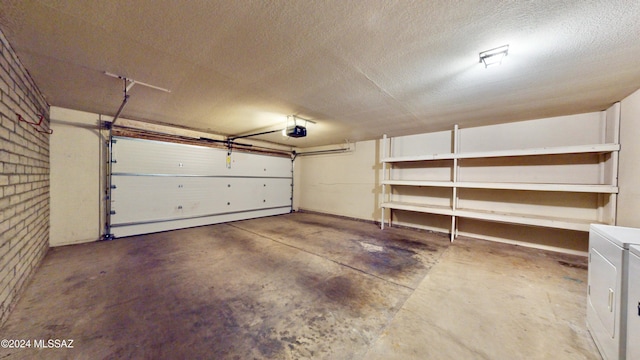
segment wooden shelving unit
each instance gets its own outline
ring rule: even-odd
[[[451,241],[457,236],[457,218],[466,218],[487,221],[581,231],[588,231],[591,223],[610,224],[615,221],[615,204],[618,191],[617,182],[617,162],[620,146],[618,142],[619,116],[619,103],[603,113],[602,143],[579,145],[523,148],[517,149],[460,152],[460,131],[456,125],[451,133],[451,152],[444,152],[395,156],[391,152],[393,139],[383,135],[381,160],[383,172],[381,209],[382,213],[381,229],[386,223],[391,226],[392,211],[398,210],[451,217]],[[526,172],[531,162],[538,164],[558,155],[563,156],[561,167],[568,173],[581,164],[577,157],[589,156],[593,160],[590,169],[598,169],[589,178],[599,180],[588,183],[520,181],[459,181],[462,168],[475,166],[464,162],[474,159],[491,161],[507,171],[512,167],[514,172]],[[500,205],[500,192],[508,192],[512,196],[518,192],[533,192],[563,194],[595,194],[589,198],[597,199],[592,205],[592,210],[598,215],[591,218],[575,217],[564,217],[560,210],[548,214],[511,212],[490,206],[467,208],[468,202],[475,204],[483,202],[465,197],[475,192],[490,191],[498,197],[496,204]],[[428,196],[421,199],[415,188],[449,188],[450,192],[449,206],[441,206],[442,199],[435,201]],[[442,171],[449,174],[447,179],[437,176],[416,177],[415,173],[424,167],[426,175],[435,162]],[[408,165],[415,175],[403,179],[401,170],[394,174],[394,168]],[[411,201],[405,201],[398,193],[403,188],[412,190]],[[532,198],[530,194],[523,198]]]

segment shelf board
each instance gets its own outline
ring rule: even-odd
[[[523,225],[539,226],[580,231],[589,231],[590,224],[599,222],[592,220],[575,219],[567,218],[512,214],[478,210],[460,209],[452,210],[450,207],[429,205],[413,203],[395,202],[387,202],[381,204],[381,208],[410,211],[433,214],[452,216],[490,221]]]
[[[598,223],[597,221],[591,220],[576,219],[555,217],[549,217],[529,215],[524,215],[501,213],[477,210],[457,209],[454,214],[455,216],[498,222],[526,225],[549,227],[554,228],[581,231],[589,231],[589,227],[591,223]]]
[[[399,162],[410,162],[421,161],[444,160],[450,160],[455,158],[455,154],[451,153],[444,153],[440,154],[430,154],[413,156],[393,157],[389,157],[381,159],[382,162],[390,163]]]
[[[561,184],[539,183],[517,183],[495,182],[465,182],[439,181],[403,180],[383,180],[382,183],[384,185],[426,187],[448,187],[484,189],[511,190],[546,191],[571,192],[596,193],[618,193],[618,187],[610,185],[586,184]]]
[[[415,203],[397,202],[386,202],[381,204],[381,208],[387,208],[391,209],[411,211],[425,213],[438,214],[443,215],[447,215],[451,216],[454,212],[450,207],[446,206],[440,206],[420,204]]]
[[[593,193],[618,193],[618,187],[611,185],[589,184],[569,184],[547,183],[515,183],[493,182],[458,182],[454,185],[459,188],[493,189],[502,190],[517,190],[540,191],[576,192]]]
[[[436,160],[461,159],[483,158],[502,157],[528,156],[543,155],[575,154],[582,153],[606,153],[620,150],[620,144],[609,143],[607,144],[597,144],[572,146],[552,147],[521,149],[478,152],[454,153],[431,154],[415,156],[393,157],[387,157],[380,160],[383,162],[389,163],[402,162],[429,161]]]
[[[383,180],[381,183],[384,185],[407,186],[414,186],[437,187],[448,187],[452,188],[454,183],[450,181],[440,181],[418,180]]]
[[[494,151],[476,152],[460,153],[456,154],[456,158],[461,159],[499,157],[528,156],[541,155],[575,154],[580,153],[603,153],[621,150],[619,144],[592,144],[590,145],[566,146],[523,149],[507,150]]]

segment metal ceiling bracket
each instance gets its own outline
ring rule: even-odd
[[[129,94],[128,93],[132,88],[136,84],[158,90],[170,93],[171,91],[167,89],[142,82],[119,75],[104,71],[104,74],[108,76],[123,80],[124,92],[123,100],[111,123],[110,128],[113,126],[120,115],[129,98]]]
[[[132,79],[119,75],[108,72],[105,71],[104,74],[108,76],[124,80],[131,83],[129,86],[132,88],[133,84],[137,84],[154,89],[162,91],[169,93],[171,93],[172,92],[168,89],[156,86],[146,83],[142,82]]]

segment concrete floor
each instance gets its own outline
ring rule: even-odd
[[[373,224],[308,213],[286,215],[51,249],[5,326],[0,331],[4,339],[73,339],[73,349],[0,349],[0,359],[130,359],[317,359],[599,359],[599,355],[585,327],[586,258],[462,238],[451,244],[446,236],[398,228],[380,230]]]

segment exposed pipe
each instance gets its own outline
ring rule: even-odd
[[[294,160],[299,156],[321,155],[323,154],[338,153],[351,152],[355,149],[352,149],[348,141],[347,143],[347,147],[333,149],[321,150],[302,152],[299,153],[294,151],[293,154],[293,160]]]
[[[297,153],[295,154],[298,155],[302,156],[309,155],[314,155],[330,153],[343,152],[351,151],[351,149],[349,148],[336,148],[338,149],[334,149],[322,150],[305,152]]]

